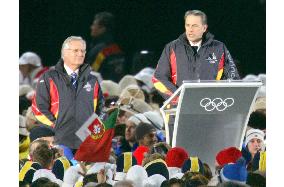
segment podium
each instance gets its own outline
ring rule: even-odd
[[[182,85],[164,104],[160,109],[165,122],[166,138],[167,143],[174,147],[178,146],[186,149],[190,156],[198,156],[201,160],[209,165],[213,172],[215,169],[215,155],[221,150],[227,147],[233,146],[241,149],[242,144],[250,114],[257,95],[257,93],[262,83],[261,81],[249,82],[226,80],[221,81],[184,81]],[[168,107],[172,100],[179,96],[178,102],[176,107],[168,109]],[[168,115],[175,115],[174,125],[168,124]]]

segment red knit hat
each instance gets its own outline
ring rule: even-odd
[[[184,149],[180,147],[173,147],[175,148],[171,148],[167,153],[165,161],[166,161],[168,167],[176,167],[181,168],[185,160],[188,159],[189,156],[185,149]]]
[[[216,160],[218,164],[222,167],[226,164],[231,163],[236,163],[236,162],[242,155],[241,151],[235,147],[228,147],[230,148],[226,148],[220,151],[216,156]]]
[[[142,165],[142,161],[144,158],[144,153],[147,153],[149,150],[149,148],[145,146],[138,146],[137,148],[133,153],[133,154],[137,161],[137,165]]]

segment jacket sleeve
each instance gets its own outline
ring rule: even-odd
[[[238,80],[240,79],[239,74],[237,68],[229,51],[224,44],[224,73],[222,79],[227,79]]]
[[[46,74],[43,74],[39,80],[36,87],[36,91],[32,102],[32,110],[37,120],[41,123],[49,126],[54,127],[56,119],[52,112],[50,110],[51,107],[50,90],[49,80],[46,78]]]
[[[171,75],[170,56],[170,46],[168,45],[166,45],[158,62],[156,69],[152,78],[152,83],[153,81],[154,86],[160,94],[165,100],[169,98],[177,89],[176,85],[172,82],[171,81]]]

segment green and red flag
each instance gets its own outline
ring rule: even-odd
[[[80,138],[82,142],[77,151],[73,159],[80,161],[95,162],[107,162],[109,158],[112,144],[112,139],[114,135],[114,128],[116,121],[118,113],[118,109],[115,109],[108,117],[103,123],[95,112],[82,126],[75,134]]]

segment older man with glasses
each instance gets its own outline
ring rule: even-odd
[[[94,112],[101,116],[104,100],[97,78],[91,73],[91,69],[89,65],[84,63],[86,48],[86,42],[81,37],[75,36],[69,36],[63,43],[61,51],[61,58],[55,67],[55,68],[45,73],[41,76],[37,85],[35,96],[33,100],[32,110],[37,120],[43,124],[54,128],[55,134],[55,143],[64,145],[70,148],[75,152],[79,147],[82,141],[74,134]]]

